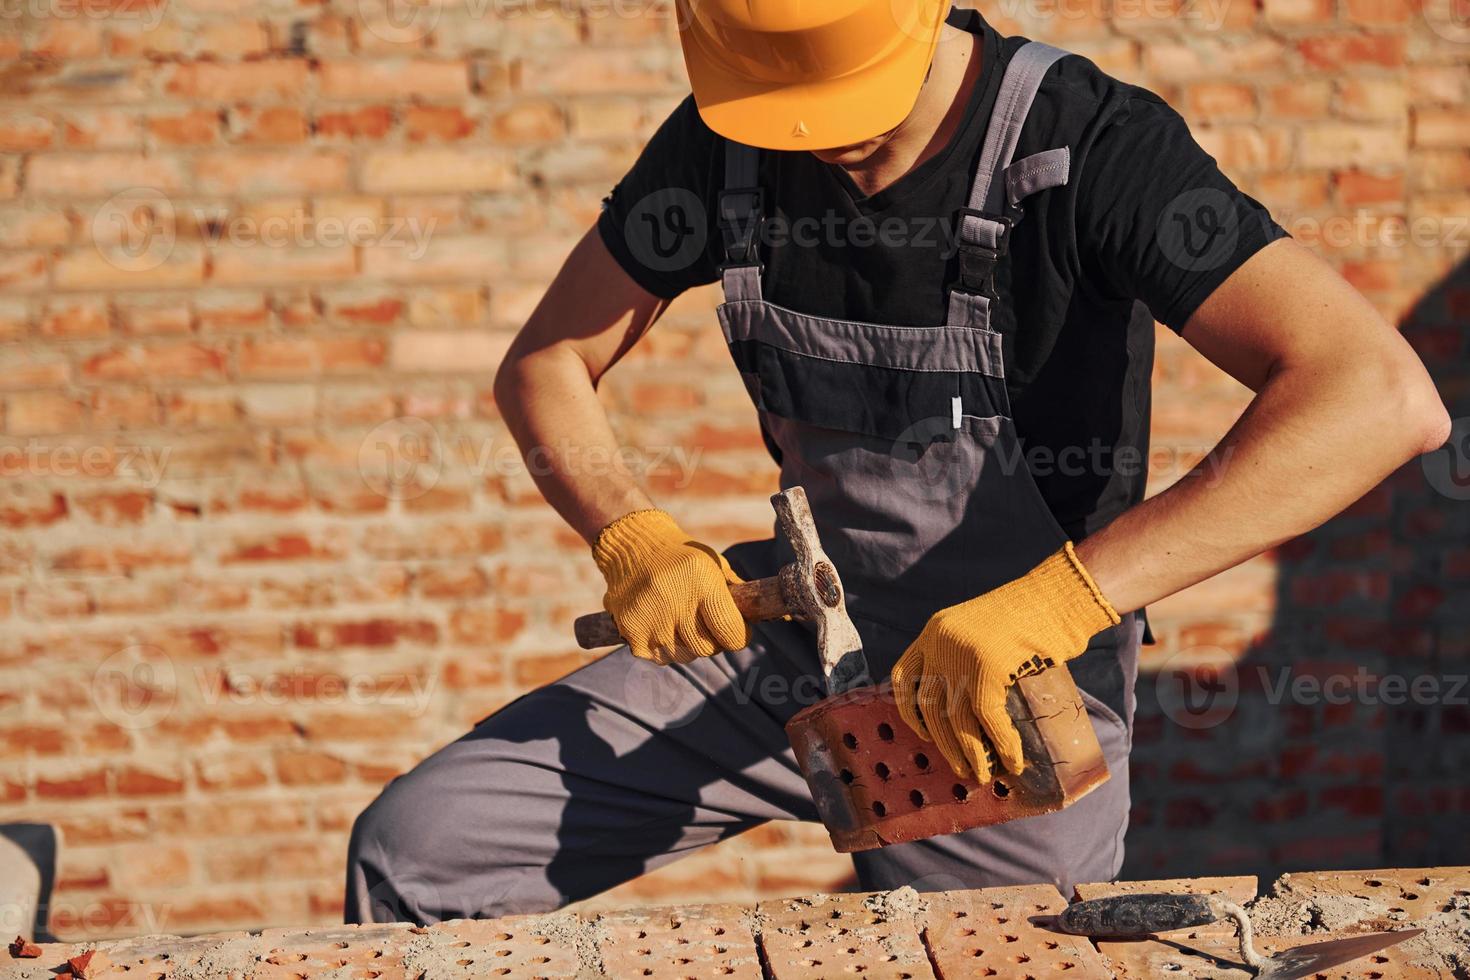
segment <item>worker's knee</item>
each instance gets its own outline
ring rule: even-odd
[[[442,903],[431,878],[425,873],[423,849],[432,833],[424,824],[422,808],[411,807],[403,794],[390,785],[354,822],[348,849],[348,876],[345,914],[348,922],[413,922],[422,924],[442,918]]]
[[[512,771],[488,773],[487,784],[499,789],[482,793],[465,793],[463,771],[441,760],[438,765],[423,765],[390,784],[356,819],[349,842],[345,915],[349,922],[403,921],[424,924],[448,919],[494,917],[508,914],[551,911],[567,901],[548,879],[546,864],[557,852],[556,821],[510,789],[525,780]]]

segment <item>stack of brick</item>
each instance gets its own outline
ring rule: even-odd
[[[64,970],[83,980],[137,976],[196,980],[330,978],[575,978],[810,980],[855,975],[882,980],[955,980],[978,977],[1150,978],[1167,975],[1186,980],[1242,980],[1247,976],[1229,925],[1213,925],[1159,939],[1094,942],[1053,929],[1054,917],[1068,902],[1050,885],[919,894],[911,890],[770,900],[744,907],[732,904],[443,922],[430,927],[383,925],[218,934],[193,938],[149,937],[91,945],[48,944],[21,950],[0,971],[4,980],[41,980]],[[1470,867],[1300,875],[1277,884],[1267,902],[1279,902],[1284,893],[1308,903],[1352,896],[1393,902],[1390,929],[1429,923],[1447,911],[1460,916],[1458,927],[1395,946],[1319,976],[1338,978],[1450,978],[1456,968],[1470,966],[1470,902],[1455,900],[1470,893]],[[1214,894],[1245,904],[1256,895],[1253,877],[1079,885],[1076,899],[1127,892],[1164,891]],[[1274,938],[1284,918],[1256,917],[1265,953],[1368,931],[1366,921],[1339,922],[1336,929]],[[1448,937],[1461,944],[1459,950],[1436,948]]]
[[[601,590],[584,548],[537,498],[490,397],[490,379],[509,340],[610,186],[686,89],[668,2],[294,3],[283,0],[93,0],[14,5],[0,34],[0,677],[0,820],[50,822],[64,839],[51,921],[69,939],[338,920],[349,823],[390,777],[513,697],[586,661],[569,636],[571,616],[597,606]],[[1392,316],[1417,308],[1410,334],[1465,408],[1465,283],[1419,298],[1469,252],[1459,217],[1470,212],[1469,50],[1451,0],[1046,0],[982,6],[999,27],[1062,45],[1168,97],[1227,171]],[[1275,706],[1247,685],[1235,716],[1210,729],[1183,728],[1144,676],[1137,745],[1133,873],[1181,874],[1205,854],[1220,869],[1461,859],[1470,767],[1445,744],[1470,729],[1463,707]],[[1465,659],[1464,607],[1445,595],[1470,579],[1469,527],[1409,471],[1364,502],[1345,523],[1157,606],[1149,668],[1256,652],[1265,633],[1283,636],[1270,662],[1426,672]],[[766,533],[774,474],[711,316],[712,293],[686,296],[601,390],[654,495],[706,540],[723,543]],[[818,827],[763,827],[631,884],[608,901],[740,901],[837,887],[851,874]],[[1245,392],[1162,333],[1156,390],[1155,489],[1180,475],[1237,417]],[[1425,221],[1430,235],[1396,245],[1391,234],[1403,220]]]

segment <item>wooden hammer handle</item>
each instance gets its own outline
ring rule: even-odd
[[[764,621],[782,618],[791,612],[782,593],[779,575],[767,578],[731,584],[730,591],[737,608],[747,621]],[[620,633],[611,615],[605,611],[579,616],[574,623],[574,633],[579,646],[585,650],[620,645],[626,642]]]

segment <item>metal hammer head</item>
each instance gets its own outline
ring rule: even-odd
[[[822,548],[804,490],[798,485],[773,495],[771,499],[781,529],[793,549],[795,560],[780,571],[782,593],[795,618],[815,624],[818,652],[826,678],[828,694],[833,695],[861,685],[871,683],[860,637],[846,610],[845,593],[837,570]]]

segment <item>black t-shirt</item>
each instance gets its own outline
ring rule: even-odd
[[[1183,119],[1151,92],[1117,81],[1081,56],[1070,55],[1049,70],[1030,112],[1013,159],[1058,146],[1071,148],[1070,182],[1026,198],[1002,275],[1015,315],[999,317],[1012,410],[1029,465],[1051,510],[1069,535],[1079,540],[1144,497],[1154,317],[1178,331],[1207,296],[1254,252],[1285,234],[1258,203],[1237,189],[1192,137]],[[965,205],[1003,70],[1024,38],[1002,38],[973,10],[955,10],[949,23],[981,37],[982,66],[959,129],[946,148],[877,194],[864,198],[846,172],[805,152],[760,151],[759,177],[768,223],[762,235],[763,289],[767,300],[808,314],[898,325],[936,325],[945,322],[948,286],[958,277],[953,237],[957,210]],[[675,109],[607,200],[598,225],[603,242],[628,274],[646,290],[665,299],[718,279],[723,239],[712,219],[724,180],[723,142],[704,124],[690,97]]]

